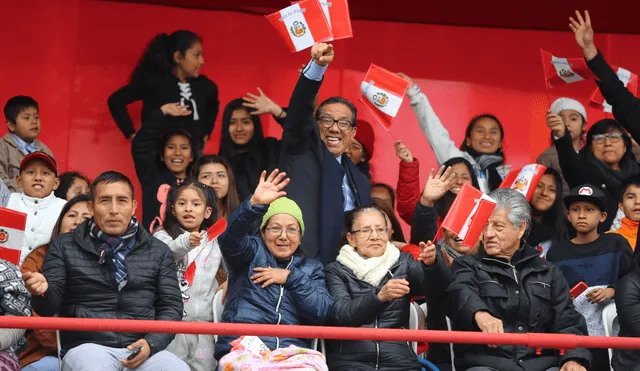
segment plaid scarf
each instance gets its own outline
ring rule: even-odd
[[[130,244],[137,232],[138,228],[138,221],[136,217],[132,217],[127,230],[120,236],[110,236],[105,233],[98,227],[93,218],[88,222],[89,235],[102,243],[99,249],[100,257],[100,263],[103,263],[107,254],[111,253],[116,270],[116,281],[119,291],[127,284],[127,273],[125,263],[125,258],[130,249]]]

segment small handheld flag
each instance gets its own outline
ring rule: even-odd
[[[588,79],[595,78],[594,74],[589,69],[584,58],[563,58],[555,57],[550,53],[541,49],[541,57],[547,88],[551,88],[558,85],[564,84],[568,84]]]
[[[499,188],[510,188],[515,190],[524,195],[528,201],[531,201],[534,192],[539,182],[547,168],[545,166],[538,164],[530,164],[521,168],[510,171],[501,184]]]
[[[363,97],[360,99],[363,103],[371,112],[374,116],[386,129],[390,129],[391,121],[396,115],[402,103],[407,90],[411,83],[398,75],[376,65],[372,63],[365,77],[361,84],[361,90]]]
[[[474,248],[488,220],[496,205],[496,201],[484,194],[479,190],[465,183],[456,197],[442,224],[442,227],[456,234],[462,241],[463,246]]]
[[[319,42],[326,41],[332,37],[330,28],[319,1],[317,0],[303,0],[294,4],[275,13],[266,16],[267,19],[278,32],[287,45],[291,52],[296,52],[311,47],[314,43]]]

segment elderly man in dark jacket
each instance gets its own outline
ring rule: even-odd
[[[27,272],[23,275],[27,289],[33,294],[32,302],[35,310],[43,317],[58,314],[62,317],[181,321],[182,317],[182,301],[172,254],[167,246],[147,233],[144,228],[139,227],[137,219],[133,216],[136,206],[131,181],[125,176],[116,172],[106,172],[97,177],[92,186],[90,208],[94,217],[78,226],[73,232],[61,235],[52,244],[46,256],[42,274]],[[85,370],[114,371],[122,369],[188,371],[189,367],[174,355],[164,350],[175,334],[62,331],[60,336],[64,355],[63,366],[66,371]]]
[[[356,133],[356,108],[352,103],[341,97],[331,97],[320,104],[314,117],[314,100],[321,85],[323,76],[327,66],[333,59],[334,54],[332,45],[319,43],[314,45],[311,52],[313,59],[304,69],[295,88],[291,98],[284,126],[279,167],[291,177],[291,182],[287,188],[288,197],[294,200],[304,212],[304,222],[307,227],[304,243],[301,247],[307,256],[316,257],[325,265],[334,261],[338,253],[345,212],[352,210],[356,207],[372,204],[369,181],[353,163],[345,153]]]
[[[574,308],[567,283],[559,269],[539,257],[539,252],[524,243],[522,239],[530,225],[531,215],[529,203],[519,192],[509,189],[497,189],[489,195],[498,203],[487,224],[483,238],[484,250],[475,255],[467,255],[456,258],[453,263],[453,281],[447,290],[446,300],[447,311],[455,330],[495,333],[524,333],[531,332],[588,335],[585,319]],[[537,371],[557,371],[560,366],[562,371],[586,371],[590,365],[591,355],[589,351],[581,348],[569,350],[562,356],[556,349],[543,349],[541,355],[536,355],[536,349],[518,346],[455,345],[455,368],[470,371],[516,370]]]

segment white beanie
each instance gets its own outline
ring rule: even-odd
[[[587,116],[585,108],[581,103],[574,99],[563,97],[564,98],[559,98],[555,100],[552,104],[550,109],[554,114],[558,114],[565,110],[573,110],[581,114],[585,122],[587,121]]]

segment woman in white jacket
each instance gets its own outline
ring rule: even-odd
[[[505,158],[502,149],[502,142],[504,138],[504,129],[499,120],[493,115],[485,114],[474,117],[466,128],[464,143],[458,148],[451,138],[449,133],[438,118],[425,94],[421,92],[419,87],[407,75],[400,73],[398,74],[412,83],[407,93],[420,126],[436,156],[439,166],[451,158],[460,157],[464,158],[472,164],[477,177],[480,188],[484,193],[488,193],[494,189],[498,188],[503,179],[509,171],[509,166],[504,165]]]
[[[168,245],[172,252],[177,265],[178,277],[184,305],[183,321],[213,322],[213,300],[219,284],[216,279],[216,274],[223,258],[216,238],[210,241],[205,231],[216,221],[216,195],[213,189],[199,182],[185,183],[172,187],[167,197],[167,207],[162,228],[153,235]],[[212,335],[178,334],[167,349],[188,363],[193,371],[214,371],[216,364],[213,357],[214,343]]]

